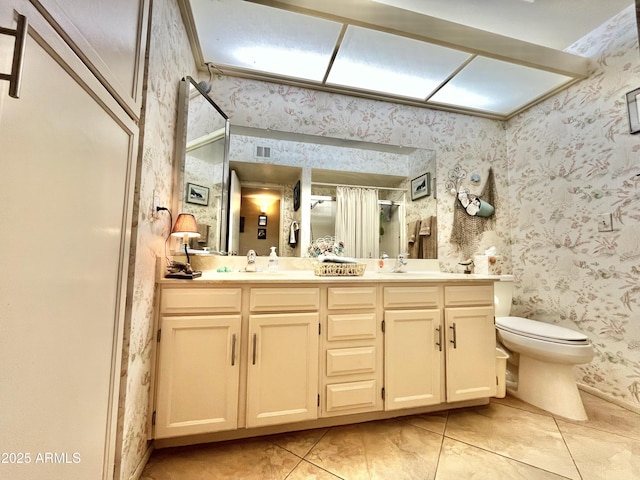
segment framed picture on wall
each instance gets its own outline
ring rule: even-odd
[[[415,178],[411,182],[411,197],[412,201],[414,201],[424,197],[429,196],[431,192],[430,189],[431,182],[430,179],[431,173],[427,172]]]
[[[300,206],[300,180],[298,180],[294,187],[293,192],[293,206],[294,212],[298,210]]]
[[[209,188],[191,183],[187,183],[186,190],[186,202],[189,203],[201,205],[208,205],[209,197]]]
[[[265,228],[259,228],[257,231],[257,238],[260,239],[266,239],[267,235],[267,232]]]
[[[631,134],[636,134],[640,132],[640,88],[638,88],[628,93],[627,92],[626,97],[628,116],[630,131]]]
[[[259,215],[258,218],[258,226],[267,226],[267,216],[265,215]]]

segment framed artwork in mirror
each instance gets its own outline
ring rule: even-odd
[[[257,231],[257,238],[260,239],[266,239],[267,235],[266,234],[266,229],[264,228],[259,228]]]
[[[298,180],[294,187],[293,192],[293,204],[294,212],[298,210],[300,206],[300,180]]]
[[[267,226],[267,216],[265,215],[259,215],[258,218],[258,226]]]
[[[430,195],[431,176],[430,172],[427,172],[415,178],[411,182],[411,200],[414,201],[419,199]]]
[[[187,183],[186,192],[186,202],[189,203],[201,205],[208,205],[209,201],[209,188],[194,184],[190,183]]]
[[[626,94],[626,98],[628,115],[630,131],[631,134],[636,134],[640,132],[640,88],[638,88]]]

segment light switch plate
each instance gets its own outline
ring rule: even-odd
[[[601,232],[608,232],[613,231],[612,220],[612,216],[611,212],[606,214],[602,214],[598,215],[598,231]]]

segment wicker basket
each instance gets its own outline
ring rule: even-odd
[[[327,262],[323,263],[318,263],[313,266],[315,276],[361,276],[364,274],[366,267],[366,263],[332,263]]]

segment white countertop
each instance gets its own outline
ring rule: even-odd
[[[231,272],[204,271],[201,277],[191,280],[184,280],[160,278],[158,283],[167,284],[180,284],[191,283],[195,285],[215,283],[321,283],[376,283],[380,282],[391,283],[415,283],[419,282],[448,283],[491,281],[505,281],[512,280],[512,275],[491,275],[452,273],[446,273],[434,271],[410,271],[406,273],[380,273],[367,271],[361,276],[316,276],[311,270],[281,270],[277,272],[241,272],[237,271]]]

